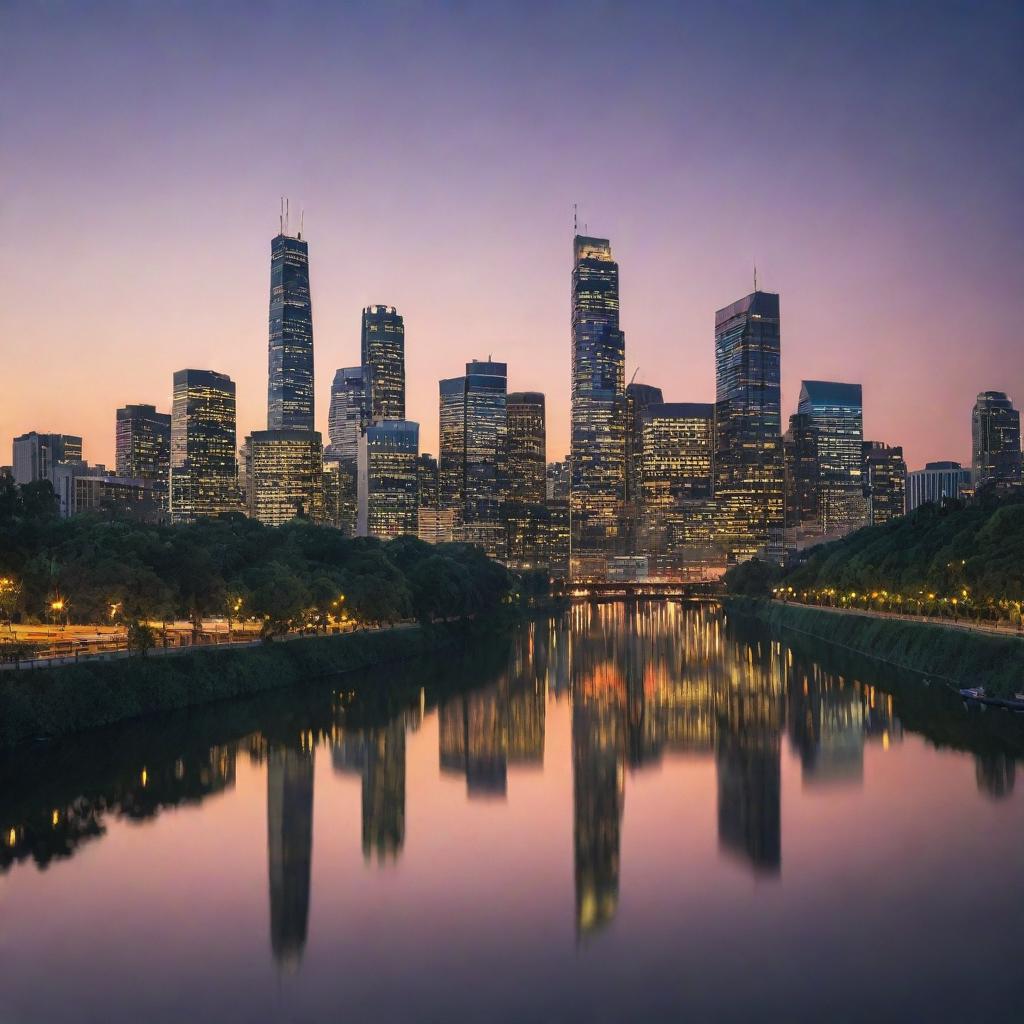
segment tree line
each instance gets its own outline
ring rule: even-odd
[[[56,604],[66,621],[96,624],[116,621],[165,621],[216,616],[263,619],[272,630],[322,624],[345,613],[357,622],[376,625],[410,619],[429,621],[485,614],[507,601],[517,583],[506,569],[475,547],[461,544],[429,545],[407,535],[385,543],[373,538],[346,538],[336,529],[300,520],[272,529],[236,513],[187,525],[159,526],[138,523],[114,514],[90,514],[60,520],[49,482],[17,487],[8,476],[0,480],[0,576],[12,581],[1,617],[22,621],[46,621]]]

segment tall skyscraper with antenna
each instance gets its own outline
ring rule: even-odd
[[[570,485],[571,573],[575,578],[604,574],[609,557],[622,549],[625,488],[625,337],[619,326],[619,271],[607,239],[575,235],[571,292],[572,368],[571,395]]]
[[[272,239],[269,324],[268,429],[314,430],[314,359],[308,245],[300,230],[296,236],[289,235],[286,207],[282,211],[280,233]]]

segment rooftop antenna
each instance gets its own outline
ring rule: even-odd
[[[284,197],[282,196],[280,200],[279,222],[280,226],[280,234],[284,235]]]
[[[638,373],[640,368],[641,367],[637,366],[633,374],[629,383],[631,385],[633,384]]]
[[[574,236],[578,235],[578,224],[577,203],[573,202],[573,220]]]
[[[304,208],[300,212],[300,227],[298,237],[301,240],[304,228]]]
[[[754,285],[754,291],[756,294],[757,290],[757,273],[756,262],[753,269]]]
[[[285,201],[285,226],[286,230],[290,229],[290,200],[286,196]]]

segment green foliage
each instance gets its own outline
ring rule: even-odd
[[[129,651],[143,656],[155,646],[155,634],[153,629],[145,623],[136,620],[129,623],[127,631],[127,645]]]
[[[725,575],[725,582],[729,593],[754,597],[764,597],[769,596],[782,577],[782,569],[774,563],[753,558],[730,568]]]
[[[967,589],[974,606],[1024,599],[1024,498],[1017,496],[1002,498],[988,495],[970,504],[924,505],[903,518],[875,527],[863,529],[844,539],[814,549],[806,561],[787,575],[784,582],[796,591],[835,588],[841,593],[884,590],[907,597],[930,593],[955,597]]]
[[[294,626],[321,622],[341,608],[358,620],[372,624],[393,623],[416,615],[423,621],[482,614],[503,604],[512,587],[508,572],[474,547],[463,545],[430,546],[408,536],[384,543],[372,538],[346,539],[337,530],[300,521],[271,529],[237,514],[184,526],[152,526],[108,516],[80,516],[65,520],[49,515],[28,515],[16,488],[12,497],[0,483],[0,574],[19,583],[18,612],[40,620],[45,615],[47,596],[58,592],[68,598],[71,622],[109,622],[113,605],[127,621],[227,616],[264,618],[269,636]]]

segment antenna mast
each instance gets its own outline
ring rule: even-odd
[[[300,212],[300,227],[298,237],[301,240],[304,229],[304,208]]]
[[[578,225],[577,204],[575,201],[573,204],[573,224],[574,236],[578,235]]]
[[[753,269],[754,287],[754,292],[757,293],[757,273],[756,262]]]
[[[284,235],[284,197],[282,196],[280,200],[279,220],[280,230],[280,234]]]

